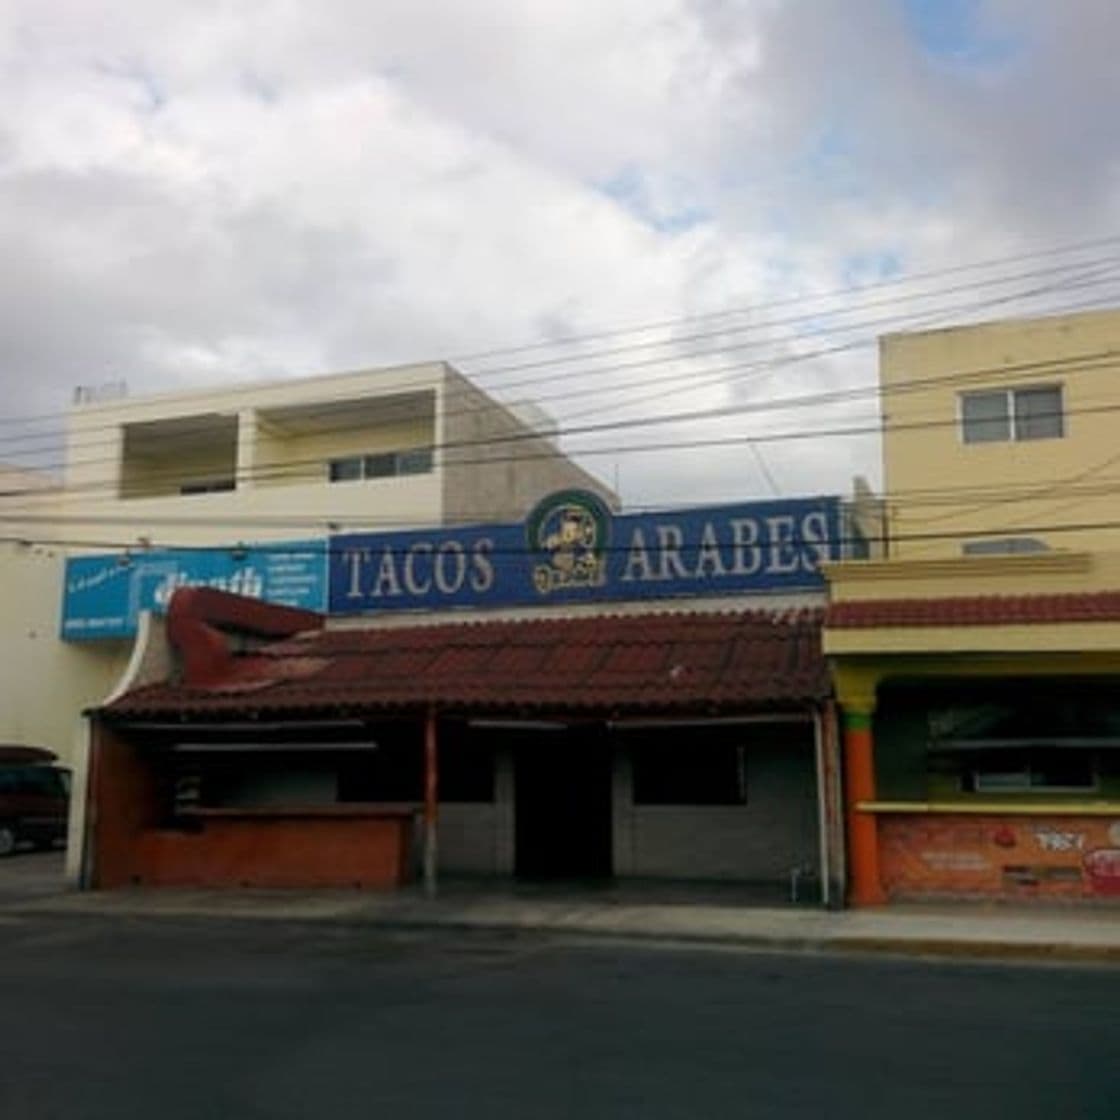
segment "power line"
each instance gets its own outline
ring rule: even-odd
[[[246,542],[240,539],[219,544],[172,545],[153,541],[138,549],[136,540],[104,539],[94,541],[60,538],[30,538],[24,535],[0,536],[0,542],[19,546],[95,548],[127,552],[138,559],[147,551],[181,553],[222,553],[236,551],[266,555],[286,555],[308,551],[310,545],[322,545],[322,552],[329,558],[345,554],[351,546],[331,537],[311,542]],[[1120,519],[1066,523],[1036,522],[991,529],[923,531],[891,534],[890,543],[921,541],[952,541],[984,539],[999,539],[1012,535],[1058,534],[1120,531]],[[842,532],[836,535],[826,533],[812,541],[812,545],[839,546],[867,543],[867,537]],[[530,546],[499,546],[495,544],[490,554],[496,556],[519,556],[540,555],[541,550]],[[632,544],[605,545],[603,551],[609,554],[630,553]],[[674,548],[699,551],[705,543],[699,539],[692,541],[685,539]],[[417,534],[445,532],[447,526],[417,528]],[[656,544],[645,544],[647,550],[656,551]],[[739,505],[764,505],[769,503],[761,501]],[[694,507],[690,512],[703,512],[705,507]],[[682,512],[668,509],[666,515]],[[349,536],[376,534],[345,534]]]
[[[792,361],[801,361],[848,349],[851,344],[845,344],[812,354],[796,355],[780,363],[772,363],[768,365],[757,363],[747,367],[747,372],[758,371],[763,375],[772,371],[777,364],[787,364]],[[530,440],[539,437],[539,433],[528,431],[512,437],[495,437],[488,440],[461,441],[444,443],[449,448],[458,445],[480,446],[487,443],[496,444],[506,442],[509,438]],[[272,468],[275,478],[283,475],[285,471],[299,465],[319,465],[320,460],[306,461],[302,464],[294,460],[287,464],[277,464]],[[116,463],[115,458],[111,460],[72,460],[67,464],[69,467],[97,465],[110,462]],[[179,477],[181,471],[177,468],[168,468],[166,473],[168,477]],[[363,426],[338,426],[334,431],[360,430]],[[651,418],[648,423],[671,422],[672,417],[667,418]],[[238,477],[247,479],[251,473],[242,471]],[[86,489],[97,489],[99,484],[91,483]],[[568,430],[582,433],[583,429],[576,428]],[[71,487],[69,492],[77,492],[79,487]],[[264,471],[258,471],[258,477],[265,477]],[[102,483],[100,488],[106,488],[110,484]],[[601,414],[601,408],[596,408],[596,414]],[[736,366],[724,367],[732,371]],[[694,380],[688,389],[697,384]],[[661,398],[671,394],[662,393]],[[472,390],[468,386],[467,393]],[[112,425],[116,431],[117,425]],[[752,454],[758,454],[756,449]],[[845,329],[855,329],[850,327]]]
[[[736,363],[703,371],[699,377],[693,377],[688,384],[661,394],[661,400],[685,392],[689,392],[712,382],[739,382],[747,379],[752,370],[760,370],[757,377],[765,377],[779,367],[846,353],[874,345],[877,339],[858,338],[807,354],[795,354],[766,363],[754,363],[744,366]],[[1092,286],[1103,280],[1113,280],[1113,275],[1092,273],[1087,277],[1077,278],[1079,283],[1068,282],[1058,286],[1048,285],[1028,291],[993,298],[980,304],[970,304],[968,310],[974,311],[1051,293],[1059,288],[1064,291],[1085,286]],[[938,324],[946,314],[955,315],[960,308],[945,308],[906,313],[903,317],[910,321],[906,324],[911,330],[917,327],[925,329]],[[883,328],[889,321],[881,321],[838,327],[836,331],[845,331]],[[601,414],[601,404],[594,409],[574,414],[569,420],[590,414]],[[738,370],[744,371],[726,379],[721,375]]]
[[[1005,257],[965,263],[940,269],[887,278],[870,284],[847,286],[820,293],[800,294],[758,304],[751,304],[709,313],[680,317],[627,327],[609,328],[564,338],[544,340],[459,355],[450,360],[465,363],[486,358],[556,347],[675,327],[683,324],[774,309],[819,300],[831,299],[980,270],[996,266],[1046,258],[1120,243],[1120,234]]]
[[[1112,256],[1089,261],[1075,261],[1052,267],[1009,276],[985,279],[971,284],[951,286],[943,289],[914,295],[901,295],[890,300],[881,300],[854,307],[822,312],[808,312],[783,320],[751,324],[737,330],[757,330],[780,323],[789,324],[805,321],[816,321],[823,317],[851,312],[865,306],[875,306],[906,299],[925,299],[940,295],[951,295],[976,288],[1031,279],[1071,270],[1089,268],[1099,272],[1102,266],[1111,266],[1117,264],[1120,258]],[[879,319],[874,319],[861,323],[836,326],[833,331],[846,331],[887,326],[901,319],[909,319],[919,315],[954,313],[1031,297],[1054,290],[1054,285],[1046,285],[1042,288],[1007,294],[989,302],[975,303],[971,301],[965,304],[947,308],[905,312]],[[722,346],[708,352],[672,355],[646,360],[640,363],[616,364],[580,371],[577,376],[588,376],[662,363],[692,360],[754,345],[773,345],[775,340],[766,339],[759,342],[741,344],[732,347]],[[61,421],[70,416],[69,412],[57,412],[31,416],[0,418],[0,424],[32,424],[45,421]],[[407,379],[379,386],[379,392],[416,388],[414,380]],[[513,372],[526,367],[511,366],[493,370],[471,373],[471,377],[477,379],[499,372]],[[241,394],[260,394],[262,383],[249,383],[232,391]],[[503,391],[539,384],[542,378],[535,377],[504,387]],[[708,337],[717,338],[725,335],[727,331],[712,331],[693,336],[697,339]],[[578,356],[567,361],[582,361],[600,356],[593,353]],[[824,337],[832,331],[815,331],[801,337]],[[982,266],[976,265],[944,270],[948,274]],[[388,375],[412,367],[397,367],[383,371]],[[1103,240],[1100,244],[1120,242],[1120,236]],[[116,431],[117,423],[104,425],[103,430]],[[792,300],[777,301],[776,306],[798,301]],[[556,397],[543,399],[565,399],[573,394],[567,394]],[[789,338],[778,340],[784,344],[796,340],[796,335],[793,340]],[[1013,260],[1030,258],[1034,254],[1028,254]],[[1052,255],[1060,250],[1055,250],[1041,256]],[[668,343],[656,343],[662,345],[677,341],[668,339]],[[231,390],[224,390],[222,395],[228,395]],[[14,439],[29,438],[28,434]],[[32,433],[41,438],[43,433]],[[275,382],[264,383],[272,387]],[[325,409],[330,402],[324,402]],[[655,344],[642,344],[646,347]]]
[[[873,385],[765,401],[744,402],[738,405],[658,417],[616,421],[570,429],[568,435],[594,434],[623,429],[726,418],[730,416],[771,412],[849,402],[884,393],[899,395],[938,385],[963,385],[986,380],[994,374],[1051,375],[1062,373],[1086,373],[1113,368],[1120,351],[1106,350],[1066,358],[981,368],[896,382],[888,386]],[[316,457],[302,460],[287,460],[235,474],[236,480],[264,480],[283,477],[304,467],[322,467],[323,458]],[[523,444],[540,439],[535,433],[519,432],[500,437],[449,442],[433,447],[433,451],[455,451]],[[83,487],[71,487],[51,493],[70,495],[108,490],[111,483],[98,480]],[[506,458],[491,455],[473,460],[455,457],[447,466],[520,460],[523,456]],[[154,479],[183,477],[180,468],[170,467],[165,471],[150,473]],[[44,492],[34,489],[9,492],[13,496],[39,497]],[[746,438],[765,442],[772,438],[760,433]],[[552,458],[561,454],[551,447],[543,457]],[[589,455],[594,449],[573,450],[574,455]],[[887,432],[897,430],[897,426],[886,423],[881,430]],[[947,420],[939,423],[956,424]]]
[[[833,355],[863,343],[856,341],[767,362],[758,362],[745,366],[734,364],[718,368],[714,371],[708,371],[708,375],[740,371],[739,378],[751,373],[764,375],[778,368],[801,362]],[[497,445],[511,439],[525,439],[544,438],[541,433],[527,431],[513,436],[492,437],[488,440],[469,441],[474,447],[487,442]],[[109,459],[79,459],[53,465],[57,467],[66,466],[70,468],[92,466],[115,463],[116,457]],[[365,425],[346,424],[327,429],[323,434],[359,431],[364,430]],[[683,413],[662,417],[651,417],[647,422],[653,424],[670,422],[673,416],[686,417],[690,414]],[[586,429],[578,426],[563,429],[556,433],[557,436],[583,433]],[[456,441],[433,446],[434,450],[449,447],[465,445],[468,441]],[[333,402],[333,409],[324,405],[324,411],[335,413],[339,408],[339,402]],[[1002,373],[1002,367],[990,367],[988,373]],[[115,424],[105,426],[119,433],[120,421]],[[698,386],[694,379],[685,389],[689,391]],[[659,399],[663,400],[672,393],[661,392]],[[573,419],[577,419],[589,413],[577,413]],[[182,438],[186,439],[190,438],[190,433],[184,432]],[[594,411],[597,416],[602,410],[600,405]],[[862,324],[868,326],[882,325],[880,323]],[[113,439],[110,443],[116,448],[117,440]],[[171,442],[175,437],[170,435],[166,442]],[[621,424],[628,424],[634,421],[620,421]],[[672,375],[672,380],[678,380],[677,375]],[[847,331],[858,327],[848,327]],[[878,391],[877,385],[872,391]],[[652,384],[647,378],[647,384]]]
[[[23,511],[0,514],[0,524],[5,522],[24,525],[43,524],[100,524],[129,525],[139,528],[158,526],[185,528],[202,526],[211,528],[224,525],[245,528],[278,529],[305,526],[319,527],[342,520],[343,524],[353,520],[342,515],[288,515],[279,519],[245,514],[232,514],[225,517],[210,515],[191,518],[186,515],[147,516],[139,517],[122,512],[118,514],[48,514]],[[740,444],[751,441],[769,443],[874,434],[881,429],[875,424],[839,428],[800,430],[721,440],[698,441],[670,446],[679,449],[698,446],[712,447]],[[915,421],[896,425],[893,430],[914,431],[957,426],[956,419]],[[626,446],[593,450],[588,454],[606,454],[615,455],[665,449],[663,444],[636,447]],[[1063,415],[1090,414],[1111,414],[1120,411],[1120,403],[1064,411]],[[359,524],[391,524],[384,519],[374,522],[364,517]],[[534,456],[514,458],[508,461],[522,462]],[[884,499],[888,504],[897,499],[893,494]]]
[[[569,429],[568,435],[597,435],[611,431],[725,419],[731,417],[846,403],[887,393],[893,395],[920,391],[931,386],[964,385],[989,379],[993,374],[1033,376],[1092,372],[1114,368],[1120,351],[1104,350],[1064,358],[988,367],[895,382],[888,386],[873,385],[765,401],[754,401],[711,409],[587,425]],[[537,433],[519,432],[497,437],[449,442],[433,446],[432,451],[453,452],[524,445],[541,440]],[[234,481],[262,481],[286,477],[305,467],[321,467],[324,459],[317,457],[301,460],[288,460],[234,473]],[[454,455],[448,460],[447,467],[559,457],[561,452],[551,447],[543,456],[513,456],[486,455],[473,460]],[[124,500],[108,493],[113,484],[103,480],[47,492],[62,497],[103,492],[110,501]],[[183,478],[181,468],[171,466],[165,471],[149,473],[149,480]],[[744,438],[743,442],[773,442],[775,437],[760,432]],[[9,496],[43,497],[43,490],[9,491]],[[874,429],[886,433],[903,429],[888,422]],[[956,425],[956,419],[935,421],[933,426]],[[572,455],[590,455],[595,449],[572,450]],[[1065,412],[1094,412],[1102,409],[1088,407]],[[790,433],[777,438],[799,438],[799,433]],[[611,447],[604,450],[610,454],[620,449]]]
[[[801,313],[783,318],[757,321],[737,326],[679,336],[672,336],[659,341],[632,343],[588,354],[554,356],[533,361],[485,368],[471,373],[472,378],[510,372],[518,372],[551,367],[585,360],[589,357],[600,358],[614,357],[636,351],[721,339],[751,331],[787,326],[849,314],[854,310],[863,310],[897,303],[902,297],[896,295],[836,308]],[[1010,279],[1002,276],[987,278],[970,283],[908,295],[904,298],[913,301],[1003,285],[1025,277],[1021,275]],[[1118,263],[1115,254],[1092,261],[1068,262],[1026,274],[1032,277],[1050,276],[1078,269],[1086,269]],[[721,346],[716,352],[723,352],[737,347]]]

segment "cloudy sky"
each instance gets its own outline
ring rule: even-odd
[[[878,332],[1120,301],[1120,185],[1120,70],[1113,61],[1120,16],[1115,0],[325,0],[6,0],[0,12],[0,222],[2,245],[0,459],[32,461],[26,418],[59,416],[76,387],[126,380],[131,394],[450,358],[502,400],[533,400],[555,416],[567,447],[638,506],[839,490],[856,471],[878,478],[878,445],[870,433],[786,441],[769,436],[875,425],[874,398],[856,395],[826,407],[773,409],[775,400],[873,385]]]

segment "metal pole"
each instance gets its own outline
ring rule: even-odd
[[[430,707],[426,715],[424,756],[425,760],[423,881],[425,893],[430,897],[435,895],[437,890],[438,822],[438,761],[436,708]]]
[[[823,906],[828,907],[830,902],[830,814],[828,810],[829,790],[825,752],[823,720],[821,706],[816,706],[813,712],[814,747],[818,810],[820,885],[820,901]]]

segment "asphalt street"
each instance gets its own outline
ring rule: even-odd
[[[5,1015],[0,1115],[4,1120],[160,1118],[455,1117],[827,1118],[1108,1118],[1120,1116],[1120,969],[771,954],[631,943],[595,943],[540,935],[508,936],[378,931],[367,926],[188,919],[36,917],[0,914],[0,1005]]]

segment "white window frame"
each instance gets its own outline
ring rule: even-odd
[[[1066,415],[1063,383],[1048,383],[1036,384],[1031,383],[1007,387],[994,387],[973,389],[957,392],[957,424],[958,438],[963,446],[981,446],[991,444],[1030,442],[1066,438]],[[1021,436],[1017,430],[1015,401],[1017,393],[1052,389],[1058,393],[1060,409],[1058,416],[1060,430],[1056,436]],[[966,436],[964,404],[966,398],[980,396],[994,396],[999,394],[1004,396],[1007,407],[1008,435],[1006,439],[992,440],[969,440]]]

